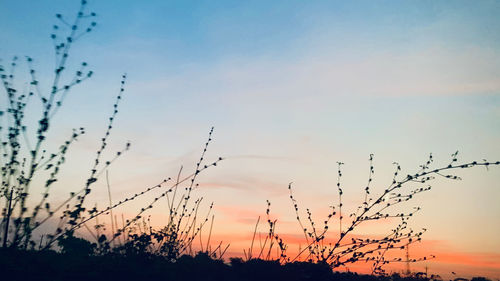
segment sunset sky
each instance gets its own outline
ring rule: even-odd
[[[97,13],[95,30],[76,43],[70,54],[70,69],[85,60],[94,72],[94,77],[72,91],[54,120],[49,147],[56,148],[70,133],[72,128],[85,127],[87,132],[72,149],[58,185],[54,186],[53,200],[62,200],[70,192],[83,186],[118,91],[122,73],[127,73],[126,91],[110,140],[110,155],[130,140],[132,148],[111,167],[109,175],[116,200],[155,184],[166,177],[175,177],[182,164],[185,174],[193,172],[211,126],[215,129],[206,160],[211,161],[222,155],[226,159],[200,176],[197,195],[215,204],[214,240],[231,241],[230,254],[239,255],[248,247],[257,217],[265,215],[266,199],[272,201],[271,212],[278,221],[278,231],[291,237],[290,245],[299,245],[291,239],[301,234],[288,194],[288,185],[291,181],[302,210],[309,207],[321,222],[329,205],[337,204],[337,161],[344,162],[345,207],[353,211],[361,203],[368,174],[368,157],[373,152],[375,170],[373,191],[383,191],[392,178],[394,160],[401,164],[404,175],[416,172],[432,152],[436,167],[447,165],[455,151],[460,150],[459,162],[500,160],[500,1],[169,1],[89,0],[89,9]],[[436,254],[436,260],[412,265],[415,270],[425,269],[448,277],[451,271],[466,277],[477,275],[500,279],[500,167],[477,167],[456,172],[463,181],[435,180],[432,190],[407,203],[408,210],[417,205],[423,208],[411,221],[413,229],[428,228],[424,241],[410,250],[413,257]],[[50,36],[57,12],[73,19],[80,1],[56,0],[44,1],[0,0],[0,57],[5,65],[13,55],[33,57],[44,89],[49,89],[54,63],[54,52]],[[105,181],[101,180],[92,194],[94,202],[108,202]],[[366,228],[366,235],[376,235],[393,227],[389,221]],[[165,208],[160,206],[149,213],[160,227]],[[117,211],[132,217],[141,206],[134,203]],[[18,70],[20,88],[27,68],[22,62]],[[38,117],[36,104],[27,110]]]

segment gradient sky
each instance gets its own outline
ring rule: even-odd
[[[109,170],[116,199],[176,174],[182,164],[186,170],[193,169],[210,127],[215,126],[214,141],[209,150],[209,160],[222,155],[228,159],[201,177],[200,195],[216,204],[215,234],[233,241],[230,252],[239,253],[246,247],[256,219],[265,212],[265,199],[272,201],[272,211],[282,225],[284,234],[300,233],[287,194],[287,183],[294,182],[296,196],[303,206],[321,214],[336,198],[336,161],[345,162],[346,205],[355,208],[360,202],[367,177],[369,153],[375,154],[375,189],[382,190],[391,177],[393,160],[399,162],[406,173],[414,172],[432,151],[437,166],[447,164],[452,153],[459,149],[462,161],[500,158],[500,3],[496,1],[100,1],[90,1],[90,9],[98,14],[96,30],[77,43],[71,54],[70,64],[87,61],[96,75],[84,85],[74,90],[56,117],[51,145],[57,146],[74,127],[84,126],[88,132],[73,149],[55,196],[62,199],[69,190],[78,190],[85,179],[118,88],[121,74],[128,73],[125,96],[112,137],[112,151],[119,149],[129,139],[133,148]],[[416,255],[436,254],[439,258],[426,264],[430,271],[445,275],[452,271],[464,276],[480,274],[500,279],[500,168],[475,168],[457,173],[464,179],[459,182],[436,180],[431,191],[420,196],[407,207],[420,206],[424,209],[413,221],[413,227],[429,229]],[[79,1],[22,1],[0,0],[0,56],[5,62],[14,55],[31,55],[47,89],[54,61],[52,43],[49,37],[56,13],[73,16]],[[103,183],[93,195],[95,200],[108,200]],[[133,216],[136,206],[129,206],[120,211]],[[158,217],[162,215],[161,208],[151,212]]]

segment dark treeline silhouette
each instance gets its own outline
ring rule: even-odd
[[[381,276],[352,273],[333,272],[328,264],[305,262],[297,262],[282,264],[277,261],[268,261],[260,259],[253,259],[245,261],[239,258],[231,258],[229,263],[225,263],[221,260],[212,258],[206,253],[199,253],[195,255],[182,255],[174,263],[162,256],[142,254],[127,255],[111,254],[100,256],[89,256],[85,246],[75,244],[71,253],[59,253],[51,250],[43,251],[25,251],[13,249],[0,249],[0,271],[5,280],[38,280],[42,281],[91,280],[149,280],[196,280],[213,281],[220,280],[261,281],[265,280],[274,281],[284,280],[289,281],[302,281],[306,280],[315,281],[352,281],[357,280],[361,281],[436,280],[443,280],[438,276],[422,276],[404,277],[396,274]],[[476,277],[470,281],[487,281],[488,279],[481,277]]]

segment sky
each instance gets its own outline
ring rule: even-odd
[[[215,128],[206,159],[226,158],[200,176],[198,194],[215,205],[214,235],[231,241],[230,253],[237,255],[247,246],[257,217],[265,215],[266,200],[272,201],[272,212],[285,235],[301,234],[288,195],[288,184],[293,181],[294,191],[301,205],[320,215],[336,201],[337,161],[344,162],[345,207],[355,209],[361,202],[368,174],[368,158],[373,152],[375,169],[374,190],[382,191],[391,179],[394,160],[401,164],[404,173],[413,173],[433,153],[436,167],[447,165],[456,150],[462,162],[486,159],[493,161],[500,160],[500,3],[499,1],[169,1],[89,0],[89,9],[97,14],[95,29],[76,42],[70,54],[68,70],[85,60],[94,72],[94,77],[72,91],[54,120],[49,147],[56,148],[74,127],[85,127],[87,132],[73,147],[58,185],[54,186],[54,200],[60,200],[71,190],[79,190],[86,177],[117,93],[122,73],[127,73],[126,88],[110,141],[111,154],[130,140],[133,147],[111,167],[109,172],[114,198],[123,198],[167,177],[175,177],[180,167],[193,172],[211,126]],[[463,276],[482,275],[500,279],[500,183],[500,168],[475,168],[456,172],[462,181],[435,180],[432,190],[416,198],[408,207],[420,206],[423,210],[411,220],[414,229],[427,228],[424,241],[411,252],[414,256],[436,254],[436,260],[411,266],[448,276],[452,270]],[[54,65],[54,52],[50,36],[57,12],[71,19],[77,11],[79,1],[52,1],[0,0],[0,56],[5,64],[13,55],[34,57],[42,88],[48,89]],[[106,186],[101,179],[92,195],[96,203],[107,199]],[[139,206],[126,206],[118,211],[132,216]],[[151,216],[161,218],[162,209],[151,210]],[[18,71],[21,86],[24,65],[20,64]],[[382,225],[365,230],[376,233]],[[28,112],[37,115],[36,104]]]

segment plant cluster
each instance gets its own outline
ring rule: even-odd
[[[0,198],[3,202],[0,236],[2,248],[30,249],[45,250],[57,247],[63,252],[79,253],[85,255],[104,254],[112,252],[128,254],[153,254],[165,256],[169,260],[175,260],[185,253],[193,253],[193,243],[210,217],[212,205],[204,218],[200,219],[198,212],[203,198],[193,198],[193,192],[198,186],[196,179],[202,172],[223,160],[219,158],[208,164],[204,158],[213,133],[212,128],[194,172],[182,177],[182,167],[175,182],[168,178],[155,185],[115,203],[112,202],[108,171],[111,164],[130,148],[130,143],[108,160],[104,155],[108,148],[109,139],[125,88],[126,75],[122,76],[120,88],[104,133],[87,177],[81,189],[71,192],[65,201],[57,203],[51,200],[50,195],[63,167],[69,149],[85,132],[84,128],[74,129],[68,139],[54,152],[47,150],[48,134],[56,114],[72,89],[92,76],[93,72],[89,70],[87,62],[82,62],[68,81],[64,79],[67,75],[70,50],[83,37],[96,27],[96,13],[87,11],[87,1],[82,0],[78,11],[72,22],[60,13],[56,15],[57,22],[50,37],[54,44],[56,64],[50,89],[46,91],[41,87],[32,57],[26,57],[30,80],[26,89],[18,90],[15,72],[18,65],[18,58],[14,57],[9,68],[0,64],[0,72],[7,103],[0,106],[0,151],[1,175]],[[162,192],[138,211],[137,215],[128,219],[123,218],[120,227],[114,209],[155,190]],[[143,215],[162,199],[168,202],[168,221],[164,227],[158,230],[146,225]],[[105,208],[89,207],[88,197],[95,185],[106,174],[109,199],[109,206]],[[28,105],[37,102],[41,103],[41,115],[35,128],[29,126],[26,115]],[[74,232],[83,228],[87,229],[95,243],[76,237]],[[51,234],[45,230],[37,235],[33,234],[49,221],[57,225]],[[211,249],[209,245],[202,251],[210,251],[211,256],[223,255],[223,247],[221,243],[217,249]],[[99,218],[108,217],[111,233],[105,234],[105,224],[99,223]],[[41,200],[32,199],[34,193],[42,193]],[[87,225],[95,221],[93,228]]]
[[[260,252],[258,257],[260,259],[269,239],[268,254],[263,257],[269,259],[273,241],[278,245],[277,254],[273,259],[286,263],[302,260],[314,263],[327,264],[331,269],[346,268],[349,264],[360,263],[370,263],[372,274],[381,275],[386,275],[385,265],[392,263],[410,263],[432,259],[433,255],[416,258],[389,256],[389,253],[408,249],[409,245],[421,241],[421,237],[427,229],[416,231],[409,226],[409,220],[422,208],[414,206],[410,211],[396,212],[395,207],[412,200],[421,193],[431,190],[430,182],[439,177],[454,180],[462,180],[454,174],[447,174],[451,170],[471,168],[477,166],[489,167],[496,165],[500,165],[500,161],[492,162],[485,160],[481,162],[475,161],[458,165],[458,151],[451,155],[451,160],[449,164],[442,167],[431,167],[434,161],[432,153],[418,171],[412,174],[402,175],[401,167],[397,162],[393,163],[395,167],[392,181],[377,194],[373,191],[372,184],[374,174],[373,153],[369,158],[369,170],[367,183],[364,189],[363,200],[356,210],[345,218],[345,210],[342,199],[344,188],[341,181],[342,175],[342,162],[338,162],[336,189],[338,193],[338,204],[333,203],[330,207],[330,211],[321,224],[316,223],[310,209],[306,209],[306,220],[301,213],[298,203],[293,194],[292,183],[288,186],[289,194],[298,224],[303,234],[306,246],[298,249],[298,254],[290,257],[286,255],[287,244],[275,232],[276,219],[272,222],[269,218],[269,200],[266,212],[268,216],[269,231],[264,243],[260,243]],[[395,219],[400,221],[387,234],[380,237],[367,238],[355,231],[363,224],[370,221],[390,220]],[[331,225],[335,219],[338,224],[338,232],[332,236]],[[255,231],[251,246],[246,257],[250,260],[255,237]]]
[[[71,256],[80,261],[90,257],[95,261],[105,257],[114,261],[126,258],[160,261],[162,265],[174,263],[187,264],[197,261],[223,268],[229,266],[221,261],[229,246],[220,243],[213,247],[211,241],[213,223],[212,202],[204,215],[200,215],[203,198],[196,198],[194,192],[199,186],[197,182],[199,175],[206,170],[217,165],[222,158],[207,163],[205,154],[212,139],[213,127],[209,133],[200,157],[193,172],[184,175],[182,166],[176,177],[163,179],[159,183],[113,203],[108,173],[110,166],[131,147],[129,143],[107,160],[109,140],[125,88],[126,75],[122,76],[120,87],[104,132],[85,181],[62,202],[55,202],[50,195],[59,178],[69,150],[85,132],[84,128],[73,129],[68,138],[54,152],[47,148],[49,132],[54,122],[54,117],[72,90],[94,74],[83,61],[68,75],[69,52],[77,42],[96,27],[96,13],[87,11],[87,0],[82,0],[76,15],[72,21],[58,13],[51,37],[54,45],[56,63],[50,88],[46,90],[41,87],[32,57],[26,57],[29,80],[21,91],[15,73],[19,64],[16,56],[7,67],[0,62],[0,75],[6,102],[0,105],[0,199],[3,205],[0,232],[1,251],[10,255],[47,255],[59,260],[61,256]],[[392,181],[377,193],[372,186],[374,172],[373,155],[370,155],[368,178],[362,201],[355,211],[347,216],[343,205],[342,162],[338,162],[337,183],[338,202],[331,205],[331,210],[322,223],[316,223],[310,210],[306,209],[305,218],[293,193],[292,184],[288,185],[290,199],[306,245],[290,257],[288,244],[276,231],[277,221],[270,218],[271,203],[267,201],[266,215],[268,230],[264,236],[257,230],[261,217],[257,220],[250,247],[244,250],[245,260],[231,258],[231,267],[238,272],[261,270],[271,274],[285,274],[289,280],[304,273],[283,273],[282,270],[293,272],[306,271],[312,279],[300,280],[331,280],[332,270],[361,262],[370,263],[373,275],[388,275],[383,266],[396,262],[415,262],[431,258],[406,259],[390,256],[389,252],[403,250],[413,243],[419,242],[426,229],[415,231],[410,228],[409,221],[421,207],[417,207],[405,212],[395,212],[395,208],[431,189],[429,182],[439,177],[460,181],[458,176],[446,173],[453,170],[483,166],[487,168],[500,163],[486,161],[457,164],[458,152],[453,154],[449,164],[443,167],[433,168],[432,153],[416,173],[402,175],[400,164],[396,163]],[[359,236],[355,231],[367,222],[394,219],[400,221],[386,235],[370,239]],[[117,208],[155,192],[159,193],[130,218],[118,220]],[[96,187],[96,183],[106,177],[109,205],[104,208],[91,207],[89,196]],[[168,205],[167,220],[163,227],[155,230],[146,214],[161,201]],[[38,102],[41,106],[37,123],[32,128],[27,120],[27,107]],[[77,236],[76,231],[86,229],[95,242]],[[208,241],[202,241],[201,233],[209,223]],[[50,222],[56,226],[51,231],[40,230]],[[338,231],[332,238],[332,223],[338,222]],[[42,193],[39,201],[34,198],[36,193]]]

